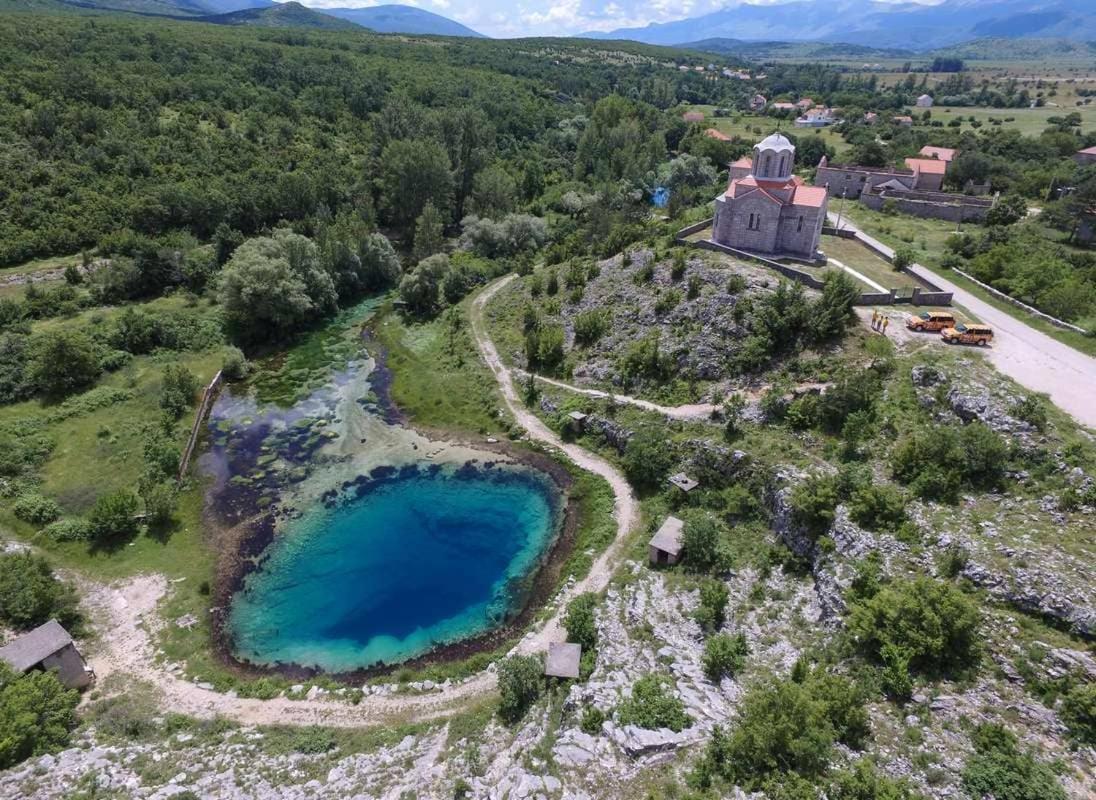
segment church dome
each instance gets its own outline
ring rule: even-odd
[[[794,145],[781,133],[775,132],[758,143],[755,148],[762,151],[766,150],[777,151],[794,151]]]

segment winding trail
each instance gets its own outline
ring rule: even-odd
[[[533,375],[534,380],[575,393],[602,399],[611,399],[618,403],[629,405],[660,414],[668,418],[681,420],[696,421],[708,420],[714,412],[719,411],[722,407],[709,403],[687,404],[676,406],[664,406],[638,398],[577,386],[539,375]],[[515,368],[511,372],[521,378],[528,378],[531,373]]]
[[[473,701],[491,694],[496,688],[496,675],[485,671],[442,689],[418,694],[394,694],[366,695],[357,706],[338,699],[290,700],[282,697],[266,700],[243,698],[201,687],[174,674],[158,659],[154,641],[155,633],[166,624],[156,609],[170,587],[164,575],[141,575],[114,586],[95,585],[87,594],[87,604],[93,609],[92,619],[102,620],[100,648],[88,660],[102,688],[113,675],[122,680],[110,692],[123,692],[136,681],[151,685],[161,693],[163,706],[171,711],[200,718],[224,717],[245,725],[322,725],[336,727],[365,727],[393,721],[430,721],[455,712]],[[471,326],[478,350],[496,378],[504,402],[518,424],[525,429],[529,437],[563,453],[579,467],[604,478],[613,490],[617,537],[593,563],[587,575],[555,595],[556,609],[550,618],[526,634],[513,649],[518,654],[542,654],[550,642],[565,640],[562,619],[568,599],[585,591],[603,591],[621,558],[627,537],[639,521],[638,501],[623,474],[607,461],[577,445],[564,442],[520,402],[510,370],[504,366],[483,324],[483,310],[488,301],[516,276],[510,275],[488,285],[470,305]]]

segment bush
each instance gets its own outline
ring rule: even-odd
[[[0,769],[6,769],[28,758],[42,755],[60,750],[68,745],[70,732],[76,725],[76,711],[80,695],[74,690],[66,689],[52,672],[35,671],[19,676],[4,663],[0,661]]]
[[[568,605],[563,621],[563,625],[567,633],[567,641],[581,645],[584,651],[591,651],[596,649],[598,636],[594,611],[600,601],[598,595],[588,592],[576,596]]]
[[[226,348],[222,364],[222,373],[224,378],[230,381],[244,380],[250,372],[251,366],[241,350],[233,346]]]
[[[33,628],[55,618],[63,625],[76,628],[80,621],[76,595],[71,587],[56,577],[48,561],[41,557],[27,552],[14,552],[0,555],[0,621],[12,627],[22,630]]]
[[[133,493],[127,490],[119,490],[99,497],[88,515],[88,521],[93,537],[100,540],[105,539],[128,536],[136,532],[138,525],[136,518],[139,506],[138,499]]]
[[[1045,404],[1038,398],[1034,396],[1027,396],[1013,407],[1013,415],[1018,419],[1028,423],[1041,432],[1045,432],[1048,420]]]
[[[604,309],[592,309],[578,313],[574,322],[574,333],[576,345],[589,346],[597,342],[608,329],[611,322],[611,317]]]
[[[685,520],[682,538],[683,561],[690,569],[700,572],[705,572],[721,569],[726,561],[722,544],[723,526],[712,514],[705,512],[695,512],[688,515]],[[702,586],[702,599],[705,592]]]
[[[897,271],[909,268],[915,262],[915,255],[913,250],[908,247],[899,247],[894,253],[892,261],[893,268]]]
[[[973,666],[977,662],[979,654],[978,635],[980,616],[976,604],[953,585],[921,576],[911,581],[901,581],[882,587],[872,598],[852,604],[847,620],[847,629],[858,645],[874,658],[882,659],[883,648],[890,646],[907,655],[911,668],[933,672]]]
[[[98,352],[90,338],[81,331],[64,328],[42,331],[32,337],[29,344],[26,371],[27,380],[36,390],[49,397],[61,397],[92,385],[101,372]]]
[[[750,651],[748,644],[744,636],[740,634],[733,636],[726,634],[717,634],[706,640],[702,661],[703,670],[710,680],[717,682],[724,677],[733,677],[741,670]]]
[[[992,490],[1000,485],[1007,464],[1008,450],[1003,440],[983,423],[974,422],[961,428],[950,426],[921,427],[908,433],[900,439],[891,454],[890,465],[894,477],[910,486],[911,492],[922,498],[955,502],[963,485]]]
[[[893,486],[873,485],[856,490],[849,500],[848,507],[850,518],[859,525],[872,531],[896,531],[906,519],[905,509],[906,499],[902,492]]]
[[[676,282],[683,278],[686,270],[686,257],[684,249],[679,248],[675,250],[672,262],[670,275],[672,280]]]
[[[804,527],[815,538],[825,533],[833,523],[836,506],[840,501],[836,479],[831,475],[813,474],[793,488],[791,495],[790,502],[795,520]]]
[[[540,695],[543,689],[543,661],[535,656],[511,656],[502,661],[498,668],[498,684],[500,695],[499,713],[506,722],[515,722],[520,719]]]
[[[19,519],[35,525],[42,526],[57,519],[60,515],[61,510],[57,503],[51,499],[37,494],[26,494],[19,497],[12,506],[14,515]]]
[[[91,528],[85,520],[77,518],[65,518],[51,523],[43,529],[43,533],[52,540],[60,542],[85,540],[91,538]]]
[[[587,706],[584,710],[580,722],[580,729],[585,733],[592,736],[600,734],[602,730],[602,726],[606,718],[605,713],[595,706]]]
[[[618,720],[621,725],[635,725],[639,727],[653,730],[664,728],[679,732],[689,725],[691,721],[681,700],[668,693],[669,679],[661,675],[650,673],[638,679],[632,688],[632,695],[619,705],[617,711]]]
[[[707,579],[702,582],[700,589],[700,604],[695,616],[702,629],[709,632],[718,631],[724,623],[726,607],[729,597],[728,589],[722,581],[714,579]]]
[[[160,405],[168,415],[174,419],[179,419],[192,404],[199,385],[198,379],[191,371],[181,364],[169,364],[164,371],[161,386]]]
[[[629,439],[623,455],[622,464],[625,473],[631,483],[639,488],[649,489],[658,487],[666,478],[674,462],[675,457],[671,442],[654,429],[642,429]]]
[[[1073,738],[1086,745],[1096,745],[1096,683],[1088,683],[1076,686],[1063,698],[1061,716]]]
[[[976,753],[967,760],[962,773],[962,786],[969,796],[976,798],[992,797],[998,800],[1064,800],[1067,796],[1051,767],[1036,760],[1032,754],[1019,751],[1015,736],[1000,726],[993,724],[982,724],[973,737]]]
[[[903,780],[896,780],[880,775],[868,759],[860,759],[849,769],[837,772],[832,778],[826,791],[827,800],[917,800],[922,796],[917,793]]]

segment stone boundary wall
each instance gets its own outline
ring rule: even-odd
[[[853,231],[845,229],[840,229],[829,226],[823,226],[822,230],[822,234],[847,239],[856,239],[855,234]]]
[[[886,200],[893,200],[900,212],[921,218],[941,219],[952,222],[983,222],[991,206],[953,203],[907,198],[905,193],[891,196],[864,192],[860,197],[860,201],[864,206],[876,211],[881,211]],[[982,198],[970,198],[980,200]]]
[[[710,217],[681,229],[676,234],[675,238],[679,241],[690,235],[697,233],[712,225],[714,221],[714,217]]]
[[[210,410],[222,382],[222,371],[218,370],[211,382],[205,389],[191,431],[187,444],[180,462],[178,481],[182,481],[186,475],[193,452],[200,436],[202,426]]]
[[[1089,331],[1076,325],[1063,321],[1018,300],[984,283],[959,268],[954,268],[953,271],[967,279],[995,297],[1023,310],[1061,329],[1073,331],[1087,336]]]
[[[789,266],[753,253],[740,250],[708,240],[691,243],[696,247],[713,251],[726,253],[742,259],[758,262],[770,268],[791,279],[817,290],[821,290],[824,286],[823,282],[813,276]]]
[[[919,292],[919,296],[923,298],[931,297],[935,293],[947,297],[943,302],[935,303],[925,302],[922,304],[941,305],[951,305],[951,293],[944,290],[939,286],[933,283],[922,274],[914,272],[906,267],[901,272],[914,278],[924,286]],[[892,255],[874,247],[867,241],[857,235],[856,231],[845,229],[840,229],[837,234],[840,238],[853,239],[868,250],[882,258],[889,263],[893,263]],[[831,235],[829,231],[838,229],[823,229],[823,234]]]

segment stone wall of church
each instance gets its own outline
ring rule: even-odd
[[[778,251],[812,258],[817,250],[822,227],[825,217],[825,209],[808,209],[793,207],[786,207],[781,216],[780,232],[778,238]],[[803,217],[803,225],[799,225],[799,218]]]
[[[780,218],[779,209],[773,202],[761,199],[755,200],[751,198],[746,200],[727,200],[717,204],[718,211],[716,223],[713,228],[713,240],[735,248],[763,253],[777,253],[777,236]],[[755,228],[751,229],[749,225],[751,213],[755,215]]]
[[[896,178],[913,188],[913,171],[886,170],[882,169],[876,170],[864,167],[832,165],[817,168],[814,186],[826,186],[830,197],[840,197],[844,191],[846,198],[854,199],[878,185]]]

